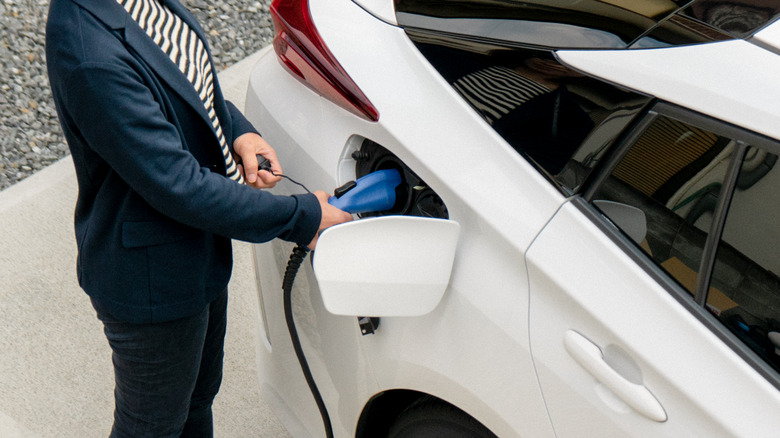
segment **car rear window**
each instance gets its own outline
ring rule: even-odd
[[[542,1],[438,0],[396,0],[397,21],[403,27],[468,36],[475,39],[510,42],[552,48],[625,48],[640,38],[688,2],[684,1],[636,1],[626,2],[586,0],[574,2],[564,0]],[[702,38],[696,33],[695,42]]]
[[[576,192],[619,134],[651,99],[583,75],[559,63],[553,52],[545,50],[510,48],[480,44],[462,44],[457,47],[423,37],[418,40],[418,48],[472,109],[519,153],[535,166],[567,195]]]
[[[747,38],[776,19],[780,13],[780,3],[773,0],[746,0],[734,1],[712,0],[697,0],[683,10],[680,15],[705,23],[737,38]]]

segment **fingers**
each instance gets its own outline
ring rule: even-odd
[[[242,162],[241,166],[243,167],[245,180],[248,185],[254,185],[257,179],[258,167],[258,163],[256,157],[254,160],[250,158],[246,159],[242,158]]]
[[[272,150],[263,152],[265,155],[258,153],[247,158],[243,162],[245,177],[247,184],[257,188],[272,188],[281,180],[282,170],[275,153]],[[266,169],[260,169],[260,161],[267,161]]]
[[[318,231],[314,238],[308,247],[313,250],[316,246],[319,234],[323,230],[331,226],[346,222],[353,221],[352,215],[329,204],[328,201],[330,195],[322,191],[315,191],[314,194],[320,203],[320,206],[322,210],[322,217]]]
[[[276,183],[280,181],[282,173],[281,168],[277,161],[275,162],[269,159],[268,161],[271,163],[271,170],[260,169],[256,174],[259,180],[253,186],[260,188],[270,188],[274,187]]]
[[[233,143],[234,149],[242,165],[244,178],[248,185],[258,188],[273,188],[277,182],[281,180],[282,169],[274,150],[263,138],[256,134],[251,132],[239,136]],[[267,159],[270,164],[270,171],[265,170],[261,170],[258,161],[258,156],[262,159]]]
[[[329,204],[328,201],[330,195],[322,191],[315,191],[314,193],[317,197],[320,203],[322,210],[322,217],[319,230],[322,230],[334,225],[350,221],[352,220],[352,215]]]

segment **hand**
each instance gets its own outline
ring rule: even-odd
[[[319,236],[320,232],[329,227],[338,224],[350,221],[352,220],[352,215],[333,206],[328,203],[329,195],[322,191],[315,191],[314,194],[320,203],[322,211],[322,219],[317,233],[311,243],[308,245],[309,249],[314,250]]]
[[[238,164],[239,171],[244,178],[247,184],[256,188],[273,188],[282,177],[274,175],[282,175],[282,170],[275,152],[273,148],[260,136],[256,133],[250,132],[242,135],[235,139],[233,145],[233,149],[240,158],[242,164]],[[258,169],[257,153],[268,159],[271,165],[271,172]]]

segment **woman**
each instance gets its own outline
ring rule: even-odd
[[[49,77],[58,114],[73,159],[80,188],[75,213],[79,282],[92,301],[112,349],[116,383],[113,437],[212,436],[211,405],[221,380],[228,282],[232,266],[230,239],[260,242],[278,238],[314,247],[318,230],[352,219],[350,215],[329,205],[325,192],[284,197],[256,189],[274,187],[282,171],[274,151],[234,106],[223,99],[203,32],[192,15],[176,0],[52,0],[47,23],[47,58]],[[270,161],[271,172],[258,169],[257,154]]]

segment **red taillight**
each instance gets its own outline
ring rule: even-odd
[[[275,29],[274,48],[281,63],[285,67],[305,84],[319,94],[351,112],[370,121],[378,121],[379,115],[376,109],[335,59],[323,42],[312,21],[307,0],[273,0],[271,7],[271,14]]]

